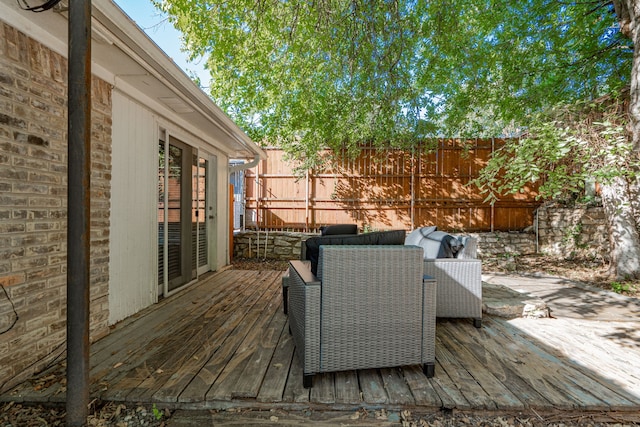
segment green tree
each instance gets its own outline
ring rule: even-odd
[[[555,106],[617,93],[631,84],[630,120],[636,154],[640,145],[640,108],[636,61],[636,10],[640,8],[638,0],[523,0],[515,2],[508,0],[317,0],[311,1],[243,0],[154,0],[183,33],[185,46],[194,58],[207,55],[207,66],[212,76],[211,97],[257,141],[279,145],[306,168],[324,161],[317,153],[324,147],[356,153],[363,140],[381,146],[410,147],[415,140],[443,136],[491,136],[516,134],[531,127],[541,113]],[[619,197],[618,179],[614,178],[603,192],[612,227],[612,248],[640,248],[637,235],[638,214],[630,216],[634,221],[615,226],[621,208],[630,204],[630,198],[614,203],[607,190]],[[635,236],[619,240],[621,229],[636,230]],[[624,275],[638,275],[640,269],[637,265]]]

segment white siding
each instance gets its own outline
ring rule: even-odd
[[[115,90],[113,94],[113,121],[111,217],[110,250],[109,323],[113,324],[133,314],[157,301],[158,262],[157,233],[158,127],[155,119],[151,112]]]

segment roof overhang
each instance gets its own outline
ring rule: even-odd
[[[120,8],[110,0],[92,0],[92,61],[94,73],[126,92],[127,88],[136,88],[178,123],[188,123],[190,130],[207,141],[215,141],[215,146],[232,158],[266,158],[266,153],[241,130]],[[68,24],[65,9],[59,7],[43,13],[34,13],[21,10],[14,0],[0,0],[3,11],[1,19],[66,57]]]

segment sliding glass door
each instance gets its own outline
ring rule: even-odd
[[[158,214],[158,234],[159,238],[158,259],[158,273],[160,294],[174,290],[196,278],[200,274],[211,270],[215,247],[212,243],[212,235],[215,229],[215,193],[211,190],[216,187],[211,166],[213,156],[199,155],[196,149],[170,136],[169,143],[161,140],[159,144],[159,157],[158,182],[159,193]]]

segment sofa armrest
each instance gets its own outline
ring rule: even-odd
[[[447,258],[445,259],[432,259],[424,260],[424,274],[435,276],[437,283],[437,317],[467,317],[477,319],[482,318],[482,292],[481,269],[481,259],[463,259]]]

